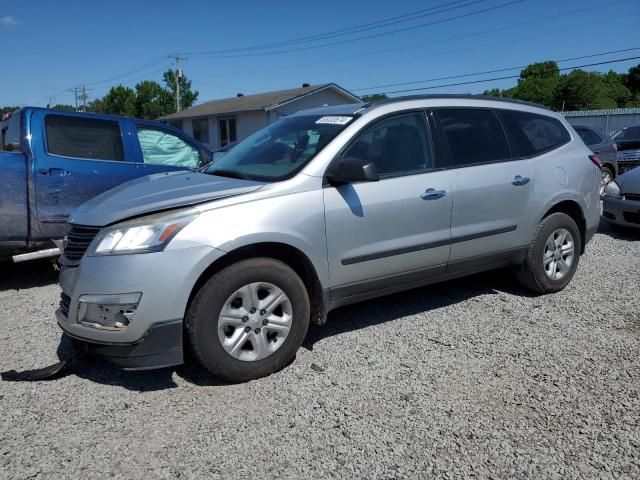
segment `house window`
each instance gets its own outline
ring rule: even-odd
[[[202,118],[200,119],[195,119],[192,121],[193,129],[193,137],[197,140],[204,143],[209,143],[209,126],[207,118]]]
[[[220,146],[222,147],[230,143],[237,141],[236,118],[219,118],[220,140]]]
[[[178,129],[182,130],[182,121],[180,120],[171,120],[167,123],[171,126]]]

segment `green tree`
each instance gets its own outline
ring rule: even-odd
[[[21,107],[13,106],[3,106],[5,107],[0,107],[0,117],[5,114],[8,113],[13,112],[19,109]]]
[[[606,92],[606,96],[614,101],[617,107],[625,107],[631,98],[632,96],[631,91],[625,85],[626,75],[617,73],[611,70],[601,78]]]
[[[536,102],[551,108],[554,98],[554,92],[561,78],[559,69],[555,61],[546,61],[532,64],[521,71],[517,86],[509,91],[509,95],[517,99]]]
[[[176,112],[176,75],[174,70],[166,70],[163,75],[163,79],[166,86],[163,98],[164,110],[166,114]],[[198,98],[199,92],[191,89],[192,82],[186,76],[182,75],[179,80],[180,92],[180,103],[181,109],[185,109],[191,107]]]
[[[373,93],[375,94],[362,95],[361,97],[361,101],[371,103],[380,101],[388,99],[387,95],[383,93]]]
[[[150,119],[156,119],[161,116],[169,113],[164,106],[166,94],[161,85],[154,81],[146,80],[139,83],[135,86],[135,116],[139,118]]]
[[[485,90],[483,93],[484,96],[502,97],[506,96],[504,94],[505,91],[498,88],[493,88],[491,89]]]
[[[627,75],[625,75],[625,86],[628,88],[632,95],[640,94],[640,63],[638,65],[630,68]]]
[[[557,109],[572,110],[591,109],[614,108],[617,106],[616,100],[610,97],[602,75],[595,72],[588,72],[577,69],[562,77],[554,93],[553,107]]]
[[[135,117],[136,113],[136,94],[134,90],[128,87],[121,85],[119,85],[111,88],[101,101],[102,103],[102,113]]]
[[[76,111],[76,109],[74,106],[66,104],[57,104],[50,107],[50,108],[55,110],[70,111]]]

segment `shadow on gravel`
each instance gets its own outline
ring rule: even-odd
[[[606,235],[618,240],[631,241],[640,241],[640,228],[636,229],[628,227],[615,226],[603,220],[599,223],[598,233]]]
[[[85,357],[77,362],[70,374],[101,384],[119,386],[131,391],[148,392],[171,389],[177,387],[173,377],[174,373],[190,383],[200,386],[222,386],[228,384],[213,377],[201,367],[193,362],[177,367],[173,367],[155,370],[141,371],[124,371],[105,361],[89,357]],[[62,360],[74,356],[74,351],[69,337],[62,335],[57,351],[58,358]]]
[[[302,347],[312,351],[315,343],[326,338],[424,312],[444,307],[483,295],[497,295],[504,293],[530,297],[534,296],[516,282],[510,269],[502,269],[416,289],[340,308],[330,314],[326,326],[311,325]],[[91,381],[106,385],[116,385],[132,391],[143,392],[159,391],[178,387],[173,378],[174,373],[188,382],[200,386],[224,386],[228,384],[215,378],[191,360],[186,365],[158,370],[131,372],[120,370],[107,362],[91,358],[84,358],[78,362],[70,373]],[[57,350],[59,359],[69,358],[74,354],[70,339],[63,335]]]
[[[304,348],[312,351],[315,343],[323,339],[350,331],[362,329],[375,325],[459,303],[477,296],[486,295],[497,295],[501,292],[530,298],[537,296],[517,283],[510,269],[501,269],[391,295],[361,303],[340,308],[330,313],[327,324],[323,326],[312,325],[303,344]]]
[[[15,264],[11,263],[0,263],[0,291],[24,289],[49,285],[57,282],[58,277],[58,273],[55,269],[54,263],[49,259]]]

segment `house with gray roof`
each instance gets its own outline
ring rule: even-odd
[[[358,97],[334,83],[314,85],[305,84],[301,87],[271,92],[249,95],[239,94],[235,97],[209,101],[161,118],[164,121],[181,129],[212,149],[219,148],[229,143],[241,140],[276,120],[304,109],[317,107],[362,102]]]

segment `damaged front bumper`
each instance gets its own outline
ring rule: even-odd
[[[182,332],[182,321],[192,289],[203,271],[225,252],[207,246],[142,254],[84,257],[78,266],[63,266],[60,274],[61,298],[60,306],[56,312],[57,322],[64,332],[74,339],[74,343],[92,355],[104,358],[123,368],[138,370],[167,367],[183,363]]]

